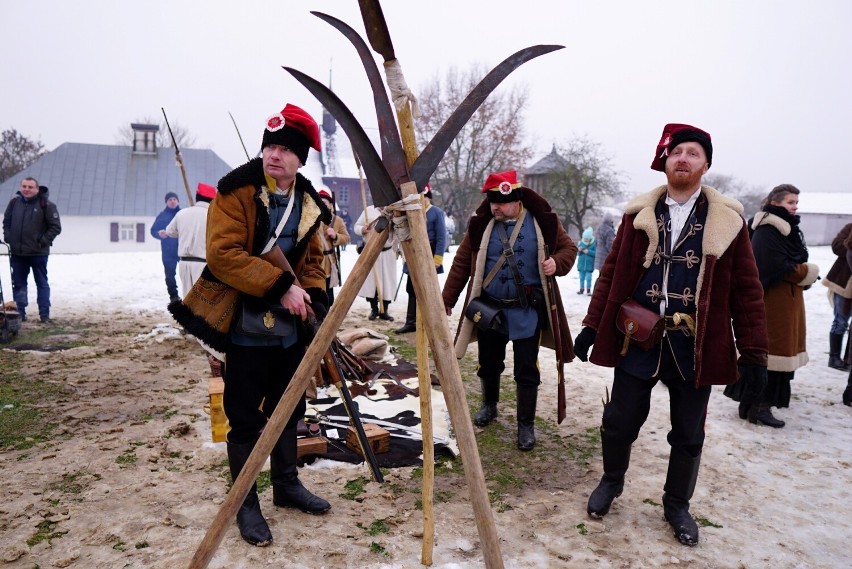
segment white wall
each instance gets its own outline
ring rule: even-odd
[[[51,248],[51,254],[74,254],[81,253],[158,251],[161,243],[150,235],[150,228],[156,216],[137,217],[133,216],[113,216],[109,217],[91,216],[62,216],[60,211],[62,230]],[[110,242],[111,228],[111,223],[127,224],[134,227],[139,223],[144,223],[144,242],[136,242],[135,239]]]

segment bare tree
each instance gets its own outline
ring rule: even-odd
[[[482,199],[481,186],[489,173],[522,168],[532,157],[532,148],[525,140],[524,114],[528,97],[526,86],[517,86],[511,89],[501,89],[491,95],[479,108],[451,145],[432,177],[431,184],[438,205],[456,220],[456,233],[462,233],[466,228],[466,222]],[[474,65],[465,72],[452,68],[441,78],[436,76],[422,88],[419,97],[422,115],[416,120],[415,129],[419,144],[424,146],[486,73],[482,65]]]
[[[727,195],[739,201],[744,207],[743,217],[749,218],[760,209],[762,201],[769,191],[760,186],[751,186],[731,175],[716,173],[711,174],[706,174],[702,179],[702,184],[710,186]]]
[[[33,163],[46,152],[41,142],[32,140],[19,133],[16,129],[12,128],[3,131],[0,137],[0,182],[4,181]]]
[[[164,148],[172,147],[172,141],[165,121],[162,117],[155,119],[149,116],[132,121],[132,123],[155,125],[159,126],[159,130],[157,138],[157,146]],[[178,146],[181,149],[189,147],[194,147],[196,140],[189,130],[170,118],[171,128]],[[118,128],[116,136],[116,143],[122,145],[128,145],[132,144],[134,134],[130,123]]]
[[[601,144],[585,136],[570,139],[567,143],[555,145],[556,153],[563,158],[562,165],[546,175],[544,187],[539,192],[549,201],[553,208],[559,215],[567,229],[573,225],[580,235],[585,227],[584,218],[590,213],[594,213],[596,209],[611,203],[621,195],[621,185],[620,176],[613,168],[610,157],[604,154]]]

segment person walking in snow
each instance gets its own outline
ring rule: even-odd
[[[595,269],[596,249],[597,246],[592,227],[589,227],[584,230],[581,240],[577,245],[578,250],[577,263],[580,285],[579,290],[577,294],[592,294],[592,275]]]

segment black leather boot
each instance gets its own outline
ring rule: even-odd
[[[699,533],[697,524],[689,512],[689,502],[693,495],[697,480],[701,455],[693,457],[683,451],[672,449],[670,457],[666,482],[664,488],[663,502],[664,516],[671,526],[678,541],[683,544],[689,546],[697,545],[699,538]]]
[[[604,473],[598,485],[589,497],[587,508],[587,512],[591,517],[599,519],[605,516],[608,512],[614,499],[622,494],[625,475],[629,465],[632,445],[624,445],[607,440],[604,429],[601,427],[601,438]]]
[[[379,317],[378,304],[377,300],[374,298],[370,298],[368,301],[371,307],[371,310],[367,320],[374,321]]]
[[[473,423],[477,426],[482,427],[486,426],[497,417],[497,404],[499,400],[499,387],[500,389],[499,377],[491,379],[486,379],[480,378],[480,382],[482,391],[482,403],[480,408],[473,418]]]
[[[273,504],[278,507],[293,507],[310,514],[322,514],[330,510],[331,506],[329,502],[313,494],[304,487],[298,477],[297,448],[296,440],[297,436],[297,427],[286,427],[278,440],[270,456],[271,460],[271,479],[273,491]]]
[[[749,410],[753,406],[749,403],[743,402],[741,401],[738,406],[738,412],[739,418],[743,419],[747,419]]]
[[[392,302],[387,300],[383,302],[383,311],[379,313],[379,319],[386,321],[394,321],[394,318],[388,314],[388,308],[391,303]]]
[[[271,544],[273,540],[269,527],[261,511],[258,497],[256,484],[254,484],[237,513],[237,522],[242,538],[250,544],[261,547]],[[255,443],[238,444],[227,442],[227,452],[232,479],[236,480],[253,449]]]
[[[518,427],[517,440],[518,448],[523,451],[528,451],[534,448],[536,441],[534,427],[534,423],[536,411],[538,386],[517,385],[517,423]]]
[[[413,332],[416,330],[416,298],[413,294],[409,294],[407,308],[405,324],[401,327],[394,331],[398,334]]]
[[[848,406],[852,406],[852,371],[850,371],[849,377],[847,381],[847,386],[845,390],[842,397],[843,404]]]
[[[786,424],[785,422],[774,417],[771,411],[771,406],[766,404],[756,404],[751,406],[748,412],[748,421],[754,424],[761,424],[775,428],[783,428]]]
[[[844,335],[842,334],[838,334],[830,333],[829,337],[830,345],[830,349],[828,366],[832,368],[844,371],[849,371],[850,367],[846,363],[843,357],[841,357],[842,344]]]

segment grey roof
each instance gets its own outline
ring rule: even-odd
[[[531,166],[524,169],[524,175],[528,175],[547,174],[557,170],[563,169],[567,163],[567,160],[558,154],[555,145],[554,145],[550,154],[549,154]]]
[[[175,192],[179,197],[182,206],[189,205],[180,170],[172,148],[159,148],[156,154],[133,154],[130,146],[121,146],[75,143],[64,143],[0,185],[0,202],[5,207],[6,200],[19,190],[22,178],[30,176],[49,189],[49,198],[57,205],[60,215],[123,216],[154,215],[165,207],[164,197],[167,192]],[[221,177],[233,169],[211,150],[186,148],[181,152],[193,198],[199,181],[216,185]]]

